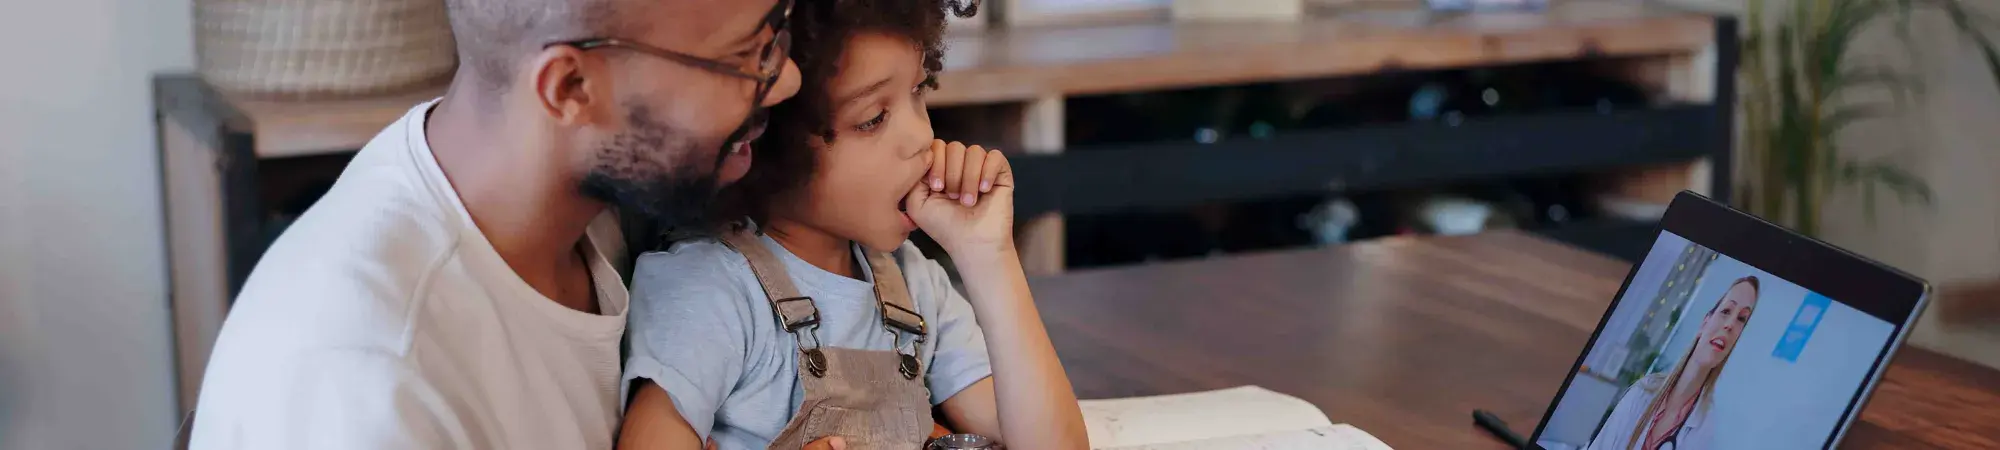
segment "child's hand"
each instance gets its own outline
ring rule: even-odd
[[[1014,180],[1007,159],[998,150],[987,150],[975,145],[968,147],[961,143],[935,140],[931,146],[931,170],[911,191],[905,201],[907,212],[915,223],[949,252],[957,256],[966,251],[1012,250],[1013,207],[1012,202]]]

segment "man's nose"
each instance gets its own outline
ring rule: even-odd
[[[762,107],[768,107],[773,106],[793,96],[798,92],[801,81],[801,75],[793,61],[787,58],[778,78],[771,87],[765,98]]]

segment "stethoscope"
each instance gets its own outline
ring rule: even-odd
[[[1672,433],[1655,448],[1658,450],[1675,450],[1677,446],[1677,441],[1679,434],[1679,430]]]
[[[1697,408],[1701,399],[1706,393],[1698,393],[1689,406],[1689,413],[1681,419],[1681,424],[1677,426],[1654,448],[1657,450],[1676,450],[1678,438],[1681,432],[1685,431],[1689,428],[1687,424],[1692,418],[1692,411]]]

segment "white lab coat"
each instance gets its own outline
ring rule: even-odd
[[[1631,440],[1633,427],[1646,420],[1645,413],[1646,408],[1665,386],[1669,373],[1662,372],[1643,377],[1627,390],[1605,421],[1598,434],[1585,449],[1590,450],[1628,450],[1627,442]],[[1701,397],[1694,409],[1678,434],[1677,443],[1673,450],[1702,450],[1711,448],[1713,428],[1705,423],[1713,401],[1712,392]],[[1644,442],[1633,443],[1635,448]],[[1650,433],[1649,427],[1641,433]]]

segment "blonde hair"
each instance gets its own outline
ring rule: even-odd
[[[1666,396],[1672,392],[1680,380],[1680,374],[1686,367],[1693,353],[1701,345],[1697,343],[1690,346],[1687,354],[1677,362],[1673,368],[1666,372],[1667,376],[1666,384],[1655,394],[1628,437],[1626,449],[1632,449],[1635,445],[1643,442],[1649,424],[1666,404]],[[1727,365],[1727,357],[1710,370],[1700,389],[1698,398],[1704,398],[1713,390],[1722,369]],[[1746,276],[1733,281],[1728,287],[1732,289],[1739,284],[1748,284],[1755,291],[1761,291],[1758,279],[1753,276]],[[1706,316],[1711,316],[1718,310],[1723,301],[1719,299]],[[1727,289],[1722,295],[1727,297]],[[1634,388],[1644,388],[1635,385]]]

